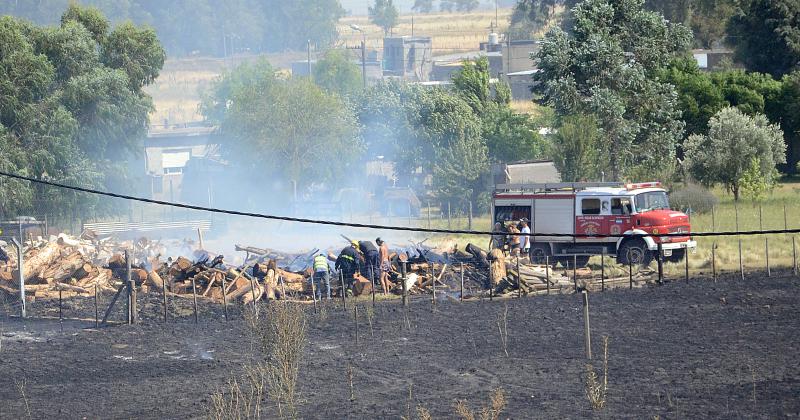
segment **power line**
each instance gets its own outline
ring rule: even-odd
[[[207,207],[157,200],[82,187],[68,185],[0,171],[1,176],[64,189],[109,197],[194,210],[264,219],[323,225],[373,229],[426,233],[481,235],[486,236],[508,234],[505,232],[424,228],[368,224],[322,220],[273,215]],[[514,235],[536,237],[611,238],[622,238],[652,236],[657,237],[683,237],[687,236],[700,237],[725,236],[795,233],[800,233],[800,229],[785,229],[781,230],[771,230],[728,232],[669,233],[663,234],[609,234],[581,235],[558,233],[519,233]]]

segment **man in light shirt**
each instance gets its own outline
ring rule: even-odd
[[[530,236],[528,236],[531,232],[527,219],[521,219],[519,224],[520,230],[520,242],[521,254],[522,256],[529,255],[531,243],[530,242]]]

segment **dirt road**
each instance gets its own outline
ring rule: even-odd
[[[311,325],[301,376],[302,414],[304,418],[398,418],[421,404],[437,418],[454,418],[454,400],[466,398],[474,409],[487,403],[490,390],[502,386],[509,400],[503,418],[618,418],[779,417],[800,415],[800,363],[796,362],[800,346],[800,280],[788,277],[766,279],[678,282],[661,286],[592,294],[590,298],[594,354],[601,355],[601,336],[610,336],[609,389],[607,408],[593,412],[586,399],[582,379],[585,368],[581,297],[577,295],[460,303],[444,300],[433,309],[427,299],[414,302],[407,318],[397,302],[383,302],[375,309],[372,334],[362,304],[358,340],[355,336],[352,308],[329,307],[324,317],[308,312]],[[62,330],[57,321],[21,321],[2,314],[0,325],[0,418],[49,418],[202,418],[210,393],[239,370],[250,354],[250,341],[239,312],[226,324],[219,306],[204,305],[200,325],[194,325],[191,315],[162,325],[157,304],[145,305],[142,325],[87,329],[89,322],[67,322]],[[508,358],[502,350],[496,322],[508,306]],[[347,368],[352,365],[355,400],[351,402]]]

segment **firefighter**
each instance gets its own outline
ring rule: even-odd
[[[315,289],[316,299],[321,300],[322,296],[321,286],[324,281],[328,301],[331,299],[330,282],[330,271],[327,256],[321,252],[316,256],[315,255],[313,262],[314,270],[314,274],[312,277],[312,283]]]
[[[340,253],[335,263],[335,269],[341,272],[345,283],[345,290],[341,292],[346,294],[346,290],[350,290],[354,281],[354,274],[359,271],[362,266],[358,248],[359,246],[358,242],[352,241],[350,245],[344,248]]]
[[[363,255],[365,262],[363,266],[362,275],[372,282],[373,288],[376,284],[376,278],[380,273],[380,258],[378,249],[371,241],[361,241],[358,243],[359,249]]]

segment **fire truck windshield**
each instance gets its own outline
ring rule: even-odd
[[[662,191],[655,191],[651,192],[647,192],[635,195],[635,206],[637,212],[643,212],[660,209],[669,209],[669,205],[666,193]]]

